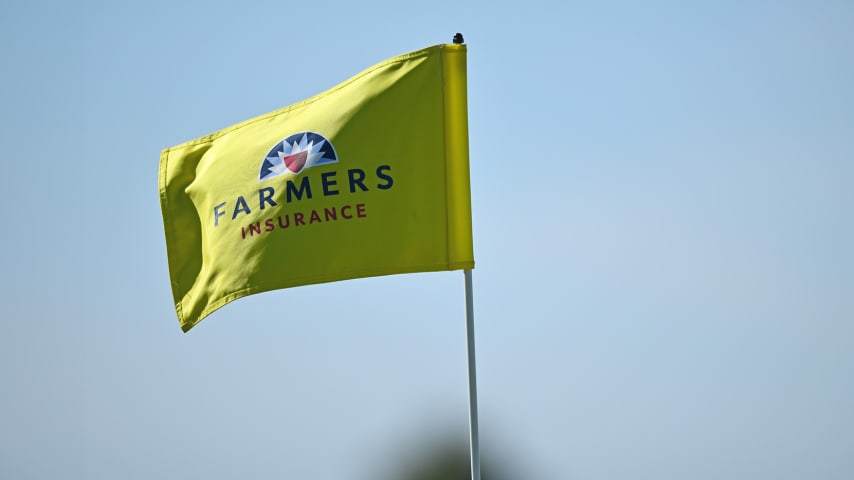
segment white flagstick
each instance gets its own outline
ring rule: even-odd
[[[472,480],[480,480],[480,461],[477,404],[475,356],[474,324],[472,286],[472,273],[470,269],[464,270],[466,299],[466,312],[467,320],[466,324],[467,336],[467,348],[469,391],[470,448],[471,456],[471,466]]]

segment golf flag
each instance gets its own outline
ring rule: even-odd
[[[238,298],[276,289],[371,276],[473,268],[468,152],[465,44],[437,45],[384,61],[325,92],[298,103],[240,123],[201,138],[164,150],[160,157],[159,188],[173,298],[181,328],[186,332],[213,311]]]

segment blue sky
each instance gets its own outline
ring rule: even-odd
[[[172,304],[157,186],[159,151],[321,92],[381,60],[465,34],[469,49],[469,114],[475,254],[474,295],[484,464],[503,462],[530,478],[638,479],[848,479],[854,476],[854,135],[854,4],[838,1],[642,2],[436,2],[406,5],[396,2],[143,2],[34,2],[7,2],[0,9],[3,228],[0,240],[0,477],[20,479],[248,478],[383,479],[420,455],[436,439],[464,440],[467,430],[463,275],[453,272],[373,278],[271,292],[239,300],[216,312],[189,334],[181,334]]]

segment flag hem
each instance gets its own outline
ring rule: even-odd
[[[179,322],[183,332],[187,332],[215,311],[238,299],[255,294],[307,285],[313,285],[365,278],[427,272],[449,271],[470,269],[474,268],[474,262],[454,262],[447,263],[412,266],[391,271],[374,269],[353,271],[342,274],[338,273],[301,279],[294,279],[286,284],[271,286],[250,286],[227,294],[212,302],[193,320],[186,319],[181,308],[180,303],[176,303],[176,312],[178,312]]]

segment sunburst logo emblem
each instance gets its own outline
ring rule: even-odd
[[[289,136],[271,148],[265,156],[259,172],[259,181],[286,174],[296,175],[305,169],[324,164],[337,163],[338,158],[332,143],[320,134],[313,132],[300,132]]]

